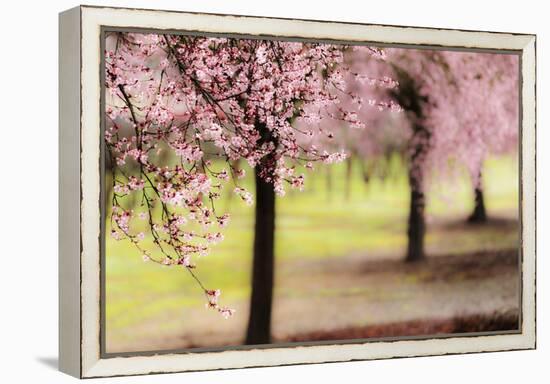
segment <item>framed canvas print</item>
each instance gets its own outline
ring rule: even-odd
[[[535,348],[535,35],[438,29],[82,6],[60,14],[60,283],[60,370],[80,378],[345,361]]]

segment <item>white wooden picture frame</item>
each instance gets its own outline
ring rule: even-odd
[[[60,64],[59,70],[60,94],[60,155],[59,322],[59,367],[62,372],[81,378],[160,373],[362,360],[402,357],[528,349],[535,348],[535,251],[536,224],[535,211],[536,198],[535,167],[536,163],[535,40],[535,35],[392,26],[191,13],[168,11],[81,6],[61,13],[59,18]],[[320,345],[299,345],[280,347],[232,349],[208,352],[190,352],[126,356],[105,356],[101,350],[102,317],[101,313],[102,283],[101,273],[100,196],[101,84],[100,77],[102,31],[103,27],[192,32],[362,42],[386,45],[392,44],[421,46],[516,51],[521,58],[520,212],[521,232],[521,331],[505,334],[398,340]]]

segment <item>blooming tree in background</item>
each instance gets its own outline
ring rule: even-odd
[[[345,146],[351,153],[371,159],[381,159],[389,153],[404,153],[408,163],[411,192],[409,212],[407,261],[421,260],[424,255],[425,222],[424,218],[426,179],[453,178],[460,169],[466,168],[470,174],[474,184],[475,206],[474,212],[470,217],[470,221],[482,221],[485,216],[481,178],[483,161],[489,153],[502,153],[517,150],[518,130],[518,59],[517,55],[394,48],[388,48],[376,56],[365,56],[363,51],[352,51],[347,57],[351,71],[346,72],[348,87],[352,92],[341,99],[347,110],[356,114],[365,128],[360,130],[349,124],[332,125],[330,121],[324,123],[330,129],[340,131],[338,146]],[[361,73],[367,73],[372,77],[362,78],[370,87],[361,87],[357,80]],[[405,113],[394,113],[402,107]],[[367,108],[357,100],[366,101]],[[323,138],[323,143],[327,146],[327,140]]]
[[[432,97],[435,107],[430,108],[428,123],[434,127],[440,127],[433,137],[440,156],[445,153],[451,154],[456,161],[466,167],[470,174],[474,185],[475,205],[473,213],[468,220],[472,222],[486,221],[482,184],[482,169],[484,160],[490,153],[499,154],[517,151],[519,127],[519,59],[516,55],[446,52],[444,57],[453,76],[451,85]],[[442,133],[448,137],[442,138]]]
[[[275,194],[284,195],[286,186],[302,189],[305,175],[295,173],[297,164],[311,169],[315,161],[330,163],[343,160],[346,154],[318,148],[310,139],[314,135],[332,135],[322,130],[314,132],[297,128],[299,121],[313,122],[328,118],[360,127],[357,114],[337,105],[343,94],[352,97],[345,79],[348,69],[344,60],[344,47],[324,44],[149,34],[116,33],[108,36],[105,55],[106,113],[108,122],[105,133],[106,150],[113,175],[111,227],[113,238],[131,240],[144,259],[168,266],[184,267],[204,292],[208,305],[228,318],[234,311],[218,304],[220,291],[206,288],[196,274],[197,257],[208,255],[211,246],[224,239],[218,228],[228,224],[230,216],[216,210],[216,202],[226,184],[232,184],[231,190],[248,204],[256,203],[256,216],[251,304],[247,342],[252,343],[269,342],[273,273]],[[256,197],[238,183],[245,171],[234,166],[234,162],[242,159],[255,169]],[[138,220],[145,220],[147,230],[142,232],[135,229]],[[139,203],[135,209],[126,202],[131,198]],[[379,50],[364,47],[366,53],[379,54]],[[226,166],[220,169],[214,159],[222,160]],[[146,242],[152,238],[153,246]]]
[[[406,139],[411,193],[409,213],[407,261],[421,260],[424,255],[425,220],[424,216],[426,180],[430,176],[436,178],[455,175],[459,165],[466,168],[472,176],[475,188],[476,211],[482,201],[480,176],[484,158],[490,153],[501,153],[517,149],[518,127],[518,57],[514,55],[447,51],[440,51],[390,48],[385,50],[387,57],[385,61],[370,61],[382,71],[390,70],[389,75],[399,80],[399,86],[388,91],[406,112],[402,116],[409,126],[408,134],[403,133],[402,138]]]

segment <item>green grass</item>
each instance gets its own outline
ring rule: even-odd
[[[372,178],[368,183],[364,182],[358,164],[353,165],[348,197],[346,197],[346,164],[331,165],[330,171],[322,166],[306,175],[306,187],[303,192],[291,191],[283,198],[277,199],[276,244],[277,267],[282,268],[298,261],[319,260],[357,253],[369,257],[380,255],[403,255],[406,244],[406,224],[409,191],[403,166],[396,157],[390,163],[390,174],[386,179]],[[108,235],[106,247],[106,315],[108,336],[120,340],[132,337],[131,328],[146,324],[155,324],[152,331],[176,329],[179,320],[170,316],[186,308],[204,305],[204,297],[188,273],[181,268],[169,268],[142,261],[141,257],[128,241],[114,241]],[[218,204],[218,210],[231,213],[231,223],[224,231],[225,240],[214,248],[211,254],[197,260],[197,274],[207,287],[221,288],[223,303],[244,301],[248,298],[253,235],[253,207],[248,207],[236,197],[229,198],[226,194]],[[517,247],[517,236],[502,236],[498,229],[489,227],[469,232],[438,226],[440,222],[465,220],[473,205],[472,188],[468,178],[463,176],[451,181],[432,183],[429,193],[427,212],[429,226],[426,240],[429,253],[473,252],[478,250]],[[489,215],[516,218],[518,206],[517,160],[514,156],[488,159],[484,168],[484,179],[486,202]],[[253,183],[250,175],[243,183],[253,192]],[[331,175],[331,188],[327,188],[328,171]],[[340,295],[337,290],[326,295]]]

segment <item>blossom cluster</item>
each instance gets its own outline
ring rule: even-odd
[[[340,103],[345,98],[352,98],[357,105],[363,104],[362,98],[350,91],[350,77],[363,87],[393,87],[396,83],[389,77],[374,78],[367,73],[351,73],[345,58],[348,47],[328,44],[161,34],[111,33],[107,38],[105,55],[106,119],[105,141],[108,162],[112,172],[112,234],[114,238],[131,240],[146,261],[154,261],[166,266],[181,265],[191,274],[206,295],[208,307],[215,308],[226,318],[235,311],[218,305],[219,291],[205,288],[196,273],[196,257],[208,255],[211,247],[224,238],[218,228],[226,226],[230,219],[229,214],[217,212],[216,204],[226,183],[234,183],[232,191],[247,204],[253,204],[254,196],[239,183],[246,171],[236,163],[243,160],[282,197],[286,186],[302,190],[306,175],[296,173],[299,165],[311,170],[313,162],[333,163],[344,160],[347,154],[340,148],[334,151],[318,146],[312,136],[330,137],[334,134],[319,127],[302,131],[301,124],[327,120],[342,121],[360,128],[363,124],[356,110]],[[384,50],[362,46],[363,53],[384,60]],[[365,104],[381,109],[396,107],[390,103],[369,99]],[[147,223],[147,232],[138,231],[135,218]],[[139,205],[134,212],[129,202]],[[218,169],[221,161],[226,168]]]

